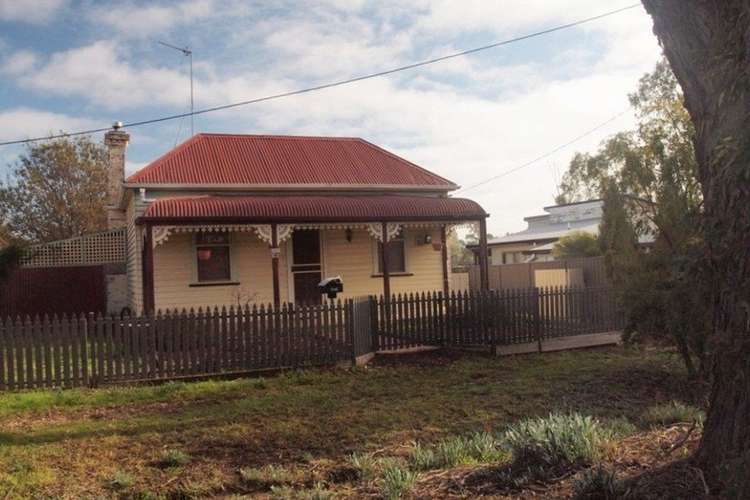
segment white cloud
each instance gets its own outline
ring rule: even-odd
[[[641,8],[628,11],[538,41],[533,47],[525,43],[400,74],[318,92],[196,117],[196,129],[240,133],[272,133],[363,136],[466,187],[548,152],[624,109],[640,75],[652,68],[660,53],[648,17]],[[452,52],[458,49],[593,15],[609,8],[594,0],[571,2],[544,0],[492,2],[435,0],[351,2],[320,0],[303,10],[293,8],[292,2],[250,18],[258,4],[243,4],[234,18],[227,0],[212,0],[187,13],[184,8],[194,2],[139,4],[124,1],[90,15],[117,34],[112,38],[54,54],[45,61],[18,65],[19,84],[41,93],[75,97],[91,105],[144,118],[185,109],[187,101],[186,74],[156,65],[126,50],[130,45],[116,43],[117,38],[139,36],[192,23],[205,40],[215,33],[197,21],[213,18],[231,38],[217,41],[212,54],[196,57],[196,104],[198,108],[258,97],[403,64],[410,61]],[[606,135],[632,125],[631,117],[623,117],[572,147],[530,167],[466,193],[493,214],[488,227],[496,234],[524,228],[522,218],[551,203],[556,188],[552,165],[564,171],[573,151],[594,148]],[[172,148],[178,127],[176,121],[131,131],[130,171]],[[55,116],[47,116],[46,128],[59,123]],[[199,8],[210,3],[212,12]],[[6,130],[15,138],[19,130]]]
[[[93,103],[113,110],[130,109],[148,103],[156,103],[176,105],[185,103],[185,77],[176,71],[155,67],[149,67],[138,69],[129,64],[123,55],[119,53],[114,42],[108,41],[99,41],[90,45],[54,54],[47,63],[38,70],[24,74],[21,78],[21,83],[34,89],[54,94],[87,98]]]
[[[21,50],[12,54],[8,57],[4,59],[0,65],[0,72],[8,75],[15,76],[31,71],[35,65],[38,59],[36,54],[29,50]]]
[[[0,111],[0,141],[15,140],[55,134],[62,131],[67,132],[98,127],[101,123],[89,118],[45,111],[26,107],[18,107]]]
[[[0,0],[0,20],[22,22],[32,24],[45,24],[53,20],[60,10],[67,5],[68,0],[35,0],[32,2],[20,0]]]
[[[88,15],[90,21],[117,31],[119,35],[132,38],[145,37],[158,38],[174,27],[212,16],[217,13],[217,6],[215,0],[186,0],[173,3],[164,3],[138,4],[134,2],[124,2],[111,5],[99,5],[90,10]]]

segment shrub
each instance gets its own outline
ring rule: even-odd
[[[516,423],[507,429],[503,438],[511,453],[514,469],[520,468],[542,472],[546,469],[561,466],[578,466],[591,464],[600,456],[611,438],[612,433],[592,417],[574,414],[551,414],[547,417],[529,419]]]
[[[642,417],[643,423],[647,425],[668,425],[683,422],[695,422],[700,425],[702,425],[705,417],[704,412],[698,408],[675,401],[668,402],[670,403],[650,407],[645,411]]]
[[[370,481],[375,477],[378,462],[371,453],[357,453],[355,452],[349,456],[348,461],[351,466],[357,471],[358,477],[360,480],[365,482]]]
[[[580,478],[576,479],[573,484],[574,495],[573,500],[615,500],[623,497],[627,491],[621,480],[617,477],[616,473],[600,465],[590,469],[584,471]]]
[[[395,464],[391,464],[384,469],[382,477],[379,484],[381,495],[387,500],[391,500],[401,498],[410,493],[414,486],[418,477],[418,473],[407,469]]]
[[[177,467],[185,465],[190,462],[190,458],[188,454],[179,450],[173,449],[163,451],[158,462],[159,466],[166,468],[171,467]]]
[[[130,488],[134,485],[135,481],[132,475],[126,472],[122,471],[116,471],[113,475],[109,480],[107,484],[108,488],[114,490],[122,490]]]

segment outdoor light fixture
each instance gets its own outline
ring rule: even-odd
[[[424,238],[424,244],[428,244],[432,243],[432,237],[430,234],[426,234]]]
[[[352,240],[352,234],[353,236],[352,229],[350,228],[346,228],[345,233],[345,235],[347,242],[351,242]]]

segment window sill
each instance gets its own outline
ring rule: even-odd
[[[413,273],[405,272],[396,272],[392,273],[389,273],[389,277],[405,277],[414,276],[414,274]],[[371,278],[382,278],[384,274],[380,273],[376,273],[371,275]]]
[[[200,282],[190,283],[188,287],[201,287],[222,286],[236,286],[241,283],[237,281],[217,281],[215,282]]]

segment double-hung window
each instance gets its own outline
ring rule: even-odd
[[[197,282],[219,282],[231,280],[230,245],[229,232],[198,232],[195,236],[195,243],[197,278]]]
[[[389,273],[406,273],[406,250],[403,229],[396,235],[388,240],[386,247],[386,257],[388,264]],[[382,273],[382,266],[383,246],[382,242],[378,242],[378,248],[377,265],[378,273]]]

